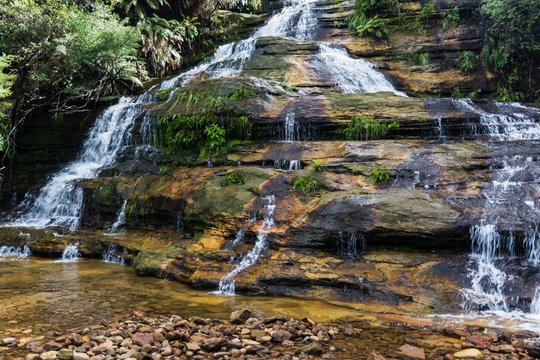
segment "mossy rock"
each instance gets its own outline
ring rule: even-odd
[[[184,249],[172,245],[164,248],[147,250],[139,252],[139,253],[135,259],[133,265],[136,271],[144,275],[161,276],[162,272],[168,261],[182,255],[184,253]]]
[[[253,168],[243,168],[217,174],[210,179],[207,183],[194,193],[187,206],[185,216],[186,221],[192,222],[198,224],[214,224],[219,220],[245,218],[245,207],[258,196],[257,192],[260,185],[273,175],[273,170]],[[228,183],[226,178],[234,172],[244,179],[243,183],[233,184]]]

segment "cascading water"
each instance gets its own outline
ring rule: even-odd
[[[501,265],[506,256],[514,256],[519,245],[509,223],[516,220],[534,221],[530,210],[537,211],[533,200],[536,189],[527,179],[538,174],[538,167],[533,158],[521,155],[503,156],[500,166],[492,166],[492,179],[483,191],[485,198],[483,215],[477,224],[471,226],[470,233],[472,246],[471,263],[468,275],[471,281],[470,287],[462,290],[463,299],[462,307],[468,310],[513,311],[506,294],[511,284],[512,275],[506,273]],[[496,107],[501,110],[501,114],[485,111],[468,99],[454,100],[455,105],[459,110],[480,115],[480,132],[493,140],[505,142],[520,140],[540,140],[540,125],[521,111],[530,109],[518,104],[507,104],[495,103]],[[524,230],[522,247],[525,252],[524,256],[530,265],[537,266],[540,261],[540,234],[536,225],[532,223]],[[504,146],[511,148],[511,143]],[[531,309],[536,305],[531,304]]]
[[[344,93],[360,93],[391,92],[399,96],[406,96],[406,94],[397,90],[387,78],[384,74],[377,70],[376,65],[363,59],[358,59],[352,58],[344,48],[324,43],[319,44],[320,51],[315,57],[315,62],[314,66],[318,69],[329,74],[334,84]]]
[[[289,110],[286,115],[285,119],[284,128],[284,141],[289,142],[295,141],[299,140],[299,127],[297,122],[296,119],[295,113],[291,110]]]
[[[111,231],[115,232],[116,231],[122,226],[125,224],[126,216],[126,211],[128,202],[127,198],[123,203],[120,209],[117,214],[116,219],[111,228]]]
[[[480,122],[481,132],[492,139],[501,141],[522,140],[534,140],[540,138],[540,123],[537,123],[534,118],[530,117],[528,113],[534,113],[540,116],[540,110],[532,108],[526,107],[518,103],[495,103],[496,107],[501,113],[495,113],[487,111],[479,107],[471,99],[454,99],[453,101],[456,108],[461,111],[472,113],[479,116]]]
[[[268,246],[268,233],[274,226],[275,199],[275,195],[270,195],[263,198],[265,211],[262,223],[257,235],[257,239],[255,245],[244,255],[239,264],[229,273],[222,278],[219,282],[218,289],[216,293],[224,295],[235,295],[235,286],[236,276],[243,271],[257,262],[260,257],[266,250]],[[242,238],[245,233],[242,233]]]
[[[52,176],[35,197],[29,194],[21,206],[24,212],[6,226],[37,228],[59,226],[75,230],[79,225],[83,201],[83,190],[76,184],[77,180],[94,178],[98,176],[100,169],[113,163],[118,153],[124,147],[126,134],[130,132],[135,120],[143,111],[143,105],[153,100],[149,94],[144,94],[136,99],[121,98],[118,103],[105,110],[97,119],[84,143],[83,148],[77,159]]]
[[[241,72],[245,64],[251,57],[255,49],[257,39],[261,37],[273,37],[292,38],[303,40],[312,38],[317,21],[314,15],[313,7],[316,0],[290,0],[285,3],[285,7],[271,18],[249,38],[244,40],[223,45],[218,48],[211,59],[161,84],[161,89],[170,88],[178,85],[183,86],[189,83],[199,76],[203,73],[210,78],[215,78],[230,77],[236,75]]]
[[[119,255],[118,256],[119,252],[116,246],[116,245],[113,244],[108,247],[106,252],[103,254],[102,259],[103,262],[108,263],[123,265],[125,264],[125,260],[123,256]],[[127,253],[126,249],[124,249],[123,254]]]
[[[15,246],[1,246],[0,249],[0,259],[27,259],[30,255],[31,257],[31,251],[26,245],[21,247]]]
[[[74,243],[72,244],[67,245],[63,251],[61,259],[57,261],[60,262],[64,262],[66,263],[71,262],[75,262],[79,259],[81,255],[79,249],[79,245],[78,243]]]
[[[358,258],[360,254],[364,252],[366,248],[366,244],[365,239],[363,235],[358,233],[354,233],[348,234],[349,233],[339,232],[339,237],[336,242],[336,249],[338,253],[342,256],[350,258]]]

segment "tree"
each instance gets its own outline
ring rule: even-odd
[[[538,70],[540,55],[540,6],[540,0],[484,0],[481,10],[486,17],[486,35],[483,50],[483,55],[490,65],[502,75],[507,92],[519,97],[526,97],[530,99],[538,96]],[[515,100],[523,100],[517,98]]]

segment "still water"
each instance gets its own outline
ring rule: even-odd
[[[360,318],[360,313],[353,310],[331,305],[317,301],[272,297],[220,296],[193,289],[179,283],[151,277],[139,276],[131,267],[105,263],[97,260],[80,260],[76,262],[66,263],[43,260],[30,259],[28,260],[0,260],[0,337],[32,329],[33,335],[50,333],[52,331],[64,332],[69,329],[98,323],[102,320],[120,319],[130,315],[133,310],[141,310],[149,314],[178,314],[185,317],[197,317],[228,318],[230,312],[237,308],[248,307],[257,313],[267,316],[279,314],[300,318],[307,316],[318,322],[327,322],[342,319]]]

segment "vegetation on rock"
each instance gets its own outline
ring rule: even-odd
[[[376,184],[385,182],[389,181],[390,177],[390,172],[388,169],[382,168],[376,168],[371,172],[371,176],[370,176],[373,183]]]
[[[300,191],[305,194],[307,194],[314,191],[319,187],[319,183],[318,182],[314,175],[304,175],[296,177],[293,181],[292,185],[292,187]]]
[[[341,129],[342,134],[346,140],[375,140],[383,138],[391,129],[399,128],[399,122],[394,122],[387,124],[370,117],[363,115],[359,115],[352,118],[350,122]]]
[[[483,49],[483,56],[490,66],[500,74],[502,80],[499,85],[499,95],[501,100],[518,100],[539,101],[540,95],[538,91],[540,58],[540,14],[538,10],[540,6],[540,0],[487,0],[482,3],[481,11],[486,17],[486,32]]]

